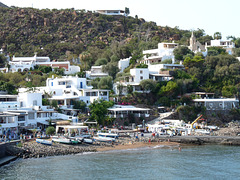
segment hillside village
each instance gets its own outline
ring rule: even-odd
[[[17,29],[13,37],[9,35],[12,30],[6,29],[0,33],[1,39],[0,43],[1,47],[0,53],[2,65],[0,77],[0,136],[9,133],[16,137],[30,129],[37,129],[44,130],[53,123],[68,121],[76,125],[79,123],[91,126],[100,126],[129,127],[150,122],[154,120],[171,119],[183,120],[185,124],[192,123],[201,113],[210,125],[222,126],[233,120],[239,120],[240,63],[238,38],[226,40],[221,40],[221,33],[215,33],[214,38],[200,42],[204,36],[195,37],[199,31],[189,32],[191,36],[183,43],[177,35],[164,40],[160,38],[169,35],[160,33],[159,38],[154,40],[155,44],[151,44],[153,39],[153,32],[148,34],[149,26],[141,36],[145,38],[142,42],[143,49],[138,48],[140,39],[134,38],[126,27],[119,27],[122,36],[116,35],[115,41],[107,40],[107,36],[99,35],[88,27],[88,36],[96,36],[99,40],[86,39],[86,36],[80,38],[76,36],[80,44],[70,41],[71,37],[68,37],[59,31],[64,48],[53,52],[47,49],[48,37],[40,36],[36,41],[41,41],[43,37],[47,39],[40,46],[35,43],[34,48],[26,53],[27,49],[22,48],[22,42],[14,42]],[[97,17],[101,16],[112,21],[113,17],[128,19],[127,14],[122,11],[100,11],[80,13],[83,17],[92,14]],[[45,32],[51,31],[51,19],[45,18],[41,25]],[[34,9],[20,9],[16,8],[8,11],[17,11],[19,18],[25,18],[24,13],[34,11]],[[83,47],[76,54],[74,48],[68,50],[68,43],[75,47],[82,43]],[[67,12],[74,15],[76,19],[81,17],[74,10],[62,11],[62,15]],[[104,48],[90,50],[89,42],[95,47],[104,46]],[[37,23],[38,16],[34,14],[30,18]],[[101,57],[93,53],[101,49]],[[130,17],[130,21],[145,21]],[[169,116],[160,118],[167,111]],[[30,33],[25,36],[33,37]],[[90,20],[92,24],[98,23]],[[115,36],[113,32],[109,37]],[[127,44],[123,45],[121,39]],[[111,48],[104,51],[107,46]],[[155,30],[156,35],[160,32]],[[2,8],[2,12],[7,10]],[[61,19],[65,17],[57,16]],[[61,46],[56,45],[56,49]],[[109,25],[105,24],[102,28]]]

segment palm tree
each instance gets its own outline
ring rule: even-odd
[[[222,38],[222,36],[220,32],[215,32],[214,35],[214,39],[218,39],[217,40]]]
[[[86,65],[88,60],[89,61],[91,57],[91,54],[89,52],[85,51],[83,52],[79,55],[80,60],[84,63],[85,67],[85,71],[86,69]]]

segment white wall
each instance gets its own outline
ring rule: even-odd
[[[142,80],[149,79],[149,70],[146,68],[137,68],[133,69],[130,69],[130,73],[133,77],[134,75],[134,82],[136,83],[140,83]]]
[[[78,66],[69,66],[69,70],[64,72],[66,73],[64,74],[74,74],[80,72],[80,67]]]
[[[40,93],[19,93],[19,102],[24,102],[22,103],[23,107],[41,106],[42,106],[42,94]],[[36,102],[36,104],[33,103]]]
[[[121,59],[118,63],[118,67],[120,70],[120,72],[124,72],[122,71],[127,68],[129,65],[131,57],[125,59]]]
[[[148,65],[149,73],[152,74],[159,74],[160,69],[163,69],[163,64],[158,64],[154,65]]]

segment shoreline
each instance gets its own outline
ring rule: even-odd
[[[121,144],[115,145],[115,144],[111,146],[105,146],[97,147],[96,150],[98,152],[104,152],[108,151],[121,150],[136,149],[148,147],[164,146],[167,147],[178,147],[182,144],[175,142],[150,142],[152,143],[146,142],[132,142],[134,143],[125,144]]]
[[[86,152],[101,152],[118,150],[137,149],[150,147],[169,148],[180,149],[185,146],[192,145],[194,146],[199,145],[227,145],[240,146],[240,136],[174,136],[172,137],[167,136],[163,137],[150,137],[152,138],[144,137],[140,137],[139,139],[128,137],[121,137],[112,143],[96,142],[93,144],[66,145],[64,144],[55,143],[51,146],[48,146],[37,143],[34,141],[24,142],[20,148],[13,144],[6,145],[6,151],[9,155],[25,159],[28,158],[39,158],[49,156],[67,155],[72,154],[76,154]]]

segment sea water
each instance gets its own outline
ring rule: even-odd
[[[73,155],[49,157],[36,159],[19,159],[11,163],[0,168],[0,179],[59,179],[92,179],[169,179],[240,179],[240,147],[236,146],[207,145],[205,146],[190,146],[182,147],[181,151],[177,147],[163,146],[149,147],[127,150],[121,150],[93,153],[86,153]]]

